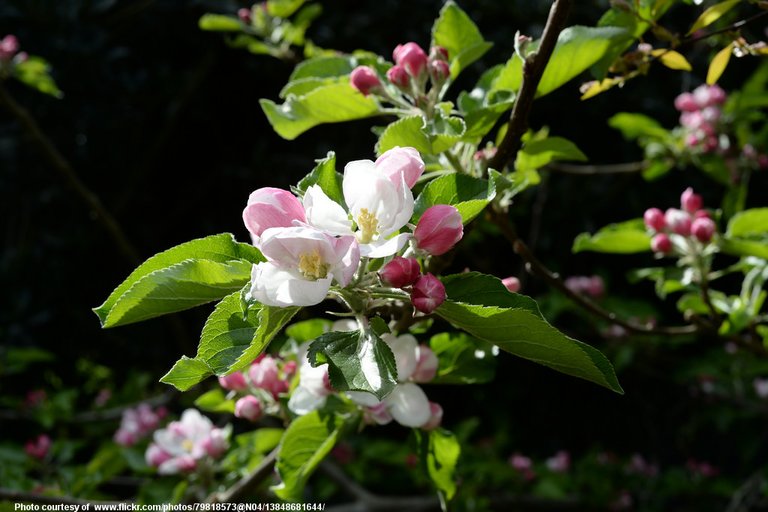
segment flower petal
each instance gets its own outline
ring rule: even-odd
[[[397,370],[399,382],[405,382],[411,377],[415,370],[418,362],[418,343],[415,337],[409,334],[400,335],[396,337],[392,334],[386,333],[381,336],[381,339],[385,341],[389,346],[394,354]]]
[[[411,237],[411,233],[403,233],[391,238],[375,240],[369,244],[360,245],[360,255],[371,258],[381,258],[393,255],[399,252],[405,245]]]
[[[352,234],[352,223],[347,213],[340,205],[329,198],[318,185],[313,185],[306,190],[303,201],[304,208],[306,212],[306,219],[308,224],[322,230],[335,235],[348,235]]]
[[[314,281],[305,279],[297,275],[293,272],[284,270],[267,261],[254,265],[251,277],[251,288],[249,292],[249,297],[265,305],[281,307],[294,306],[308,306],[317,304],[324,300],[331,286],[332,278],[328,277]]]
[[[303,415],[320,408],[326,403],[326,396],[319,396],[313,393],[306,388],[299,386],[294,390],[288,403],[289,410],[298,415]]]
[[[425,424],[429,421],[431,414],[429,402],[426,395],[418,385],[411,383],[404,383],[397,386],[384,400],[388,405],[390,411],[395,421],[406,427],[418,428]]]

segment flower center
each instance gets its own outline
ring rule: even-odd
[[[378,221],[374,214],[370,212],[366,209],[362,208],[357,218],[356,222],[360,232],[358,236],[360,243],[366,244],[371,242],[378,229]]]
[[[318,251],[316,250],[310,253],[304,253],[300,255],[298,268],[300,272],[305,278],[313,280],[321,279],[326,277],[328,272],[328,265],[323,263],[323,261]]]
[[[194,446],[194,442],[190,439],[185,439],[181,444],[183,450],[187,452],[191,452],[193,450]]]

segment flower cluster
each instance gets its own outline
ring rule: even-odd
[[[681,209],[670,208],[663,212],[657,208],[649,208],[644,215],[644,221],[646,226],[654,235],[651,241],[652,250],[658,254],[669,254],[675,251],[681,254],[688,253],[689,243],[694,239],[704,244],[710,242],[717,229],[715,223],[710,217],[708,212],[702,208],[703,204],[702,198],[689,187],[681,194]]]
[[[235,404],[235,416],[254,422],[259,420],[264,414],[279,410],[278,397],[288,392],[291,380],[296,371],[296,361],[285,361],[280,358],[267,355],[260,355],[252,364],[247,372],[235,372],[219,379],[219,383],[223,388],[232,392],[236,396],[240,395]]]
[[[597,275],[591,276],[572,276],[567,278],[564,283],[566,287],[575,293],[587,296],[594,299],[598,299],[602,298],[605,292],[605,285],[603,279]]]
[[[157,467],[159,474],[191,473],[206,463],[209,458],[215,459],[221,457],[229,446],[229,430],[214,427],[211,421],[194,409],[187,409],[182,413],[181,420],[171,422],[166,428],[155,431],[152,442],[144,455],[149,466]]]
[[[394,65],[386,71],[386,81],[394,87],[394,91],[390,88],[384,86],[376,70],[368,66],[359,66],[353,70],[350,76],[350,82],[352,86],[366,96],[372,94],[376,95],[395,104],[405,101],[413,105],[424,107],[430,100],[434,101],[437,93],[450,77],[450,69],[447,49],[439,46],[432,47],[428,55],[415,41],[396,46],[393,52]],[[426,91],[427,81],[431,82],[430,93]],[[434,97],[428,99],[428,93]]]
[[[18,40],[15,35],[6,35],[4,38],[0,39],[0,65],[8,63],[16,64],[24,61],[28,59],[27,52],[19,52],[20,46]]]
[[[701,85],[691,93],[687,92],[679,95],[675,100],[675,108],[681,112],[680,123],[686,133],[685,144],[692,149],[697,149],[704,153],[709,153],[719,148],[720,144],[719,139],[720,130],[719,123],[722,115],[721,106],[727,98],[726,93],[718,86]]]
[[[271,306],[311,306],[325,299],[334,283],[342,288],[349,286],[358,269],[361,259],[387,258],[396,255],[411,241],[408,251],[424,254],[439,255],[449,250],[463,235],[462,219],[455,207],[437,204],[425,212],[412,233],[400,232],[407,225],[414,212],[414,199],[411,190],[424,171],[424,163],[416,149],[396,147],[382,154],[375,162],[368,160],[352,161],[345,166],[342,184],[343,199],[347,209],[329,197],[319,185],[309,186],[301,199],[286,190],[271,188],[258,189],[251,194],[243,214],[244,223],[267,261],[254,265],[247,298]],[[437,280],[425,275],[421,284],[414,284],[414,300],[433,295]],[[361,268],[360,277],[367,269]]]
[[[398,383],[393,391],[382,400],[367,392],[353,391],[343,393],[344,397],[361,407],[367,423],[382,425],[395,421],[403,426],[428,430],[438,427],[442,421],[443,411],[439,404],[429,401],[425,393],[418,384],[430,382],[437,375],[438,363],[437,357],[429,347],[419,344],[415,337],[409,334],[399,335],[385,334],[380,337],[387,344],[394,354],[398,378]],[[307,357],[306,348],[300,353],[299,384],[294,391],[288,403],[289,408],[294,414],[303,415],[322,407],[330,395],[338,393],[330,386],[327,363],[312,367]],[[341,321],[334,324],[334,330],[353,330],[357,325]]]
[[[34,439],[26,442],[24,448],[26,454],[31,457],[40,460],[45,459],[49,452],[52,444],[51,438],[47,434],[42,434]]]
[[[164,407],[159,407],[154,410],[147,403],[143,403],[134,408],[129,408],[123,411],[121,422],[120,426],[113,436],[115,442],[123,446],[132,446],[142,439],[146,437],[158,428],[161,420],[168,414]]]

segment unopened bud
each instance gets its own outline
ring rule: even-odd
[[[656,208],[649,208],[644,214],[644,222],[646,226],[650,229],[654,231],[662,231],[666,226],[664,214],[660,209]]]
[[[416,354],[417,360],[415,369],[411,375],[412,380],[421,383],[426,383],[432,381],[435,377],[437,373],[439,362],[437,357],[433,351],[428,347],[424,345],[420,345],[417,347]]]
[[[364,95],[367,96],[373,92],[378,88],[381,87],[381,83],[375,71],[371,68],[367,66],[359,66],[354,69],[350,75],[350,84]]]
[[[520,281],[517,277],[512,276],[502,279],[502,283],[506,288],[509,292],[516,293],[520,291],[521,285]]]
[[[436,60],[449,61],[449,55],[447,49],[439,45],[431,46],[429,57],[430,60]]]
[[[699,110],[699,105],[692,94],[688,92],[684,92],[676,97],[674,104],[676,109],[682,112],[694,112]]]
[[[706,217],[694,219],[691,228],[691,232],[700,242],[705,243],[709,242],[712,238],[716,230],[716,226],[713,220]]]
[[[252,22],[252,14],[250,9],[246,8],[242,8],[237,11],[237,15],[240,20],[244,23],[250,25]]]
[[[461,215],[454,206],[439,204],[428,208],[421,217],[413,233],[418,248],[434,255],[441,255],[449,251],[463,236],[463,225]]]
[[[432,60],[429,64],[429,71],[430,77],[432,81],[435,85],[441,85],[450,75],[450,71],[449,66],[447,62],[442,60]]]
[[[651,247],[654,252],[659,253],[666,254],[672,251],[672,245],[671,241],[667,235],[663,233],[659,233],[652,238],[651,243]]]
[[[403,45],[398,45],[393,52],[393,57],[396,64],[403,66],[408,73],[413,77],[418,77],[425,69],[427,65],[428,57],[422,48],[414,42],[410,42]]]
[[[378,272],[383,282],[396,288],[401,288],[413,284],[420,275],[420,267],[418,261],[413,258],[404,258],[397,255]]]
[[[444,285],[431,273],[428,273],[419,277],[413,286],[411,294],[411,301],[414,307],[419,311],[426,314],[432,313],[436,309],[446,300],[446,293]]]
[[[230,375],[219,377],[219,383],[221,387],[227,390],[242,391],[247,389],[248,385],[245,378],[244,374],[241,372],[235,372]]]
[[[252,395],[248,395],[239,399],[235,405],[235,416],[237,417],[246,419],[253,422],[257,421],[261,418],[262,412],[262,405],[258,398]]]
[[[694,213],[702,208],[703,204],[703,201],[701,196],[695,193],[691,187],[688,187],[681,195],[681,208],[690,213]]]
[[[399,65],[395,65],[388,70],[386,74],[388,80],[393,84],[399,88],[404,89],[408,87],[410,83],[410,77],[408,73],[403,66]]]
[[[691,223],[691,216],[686,212],[678,209],[670,208],[665,212],[665,221],[667,225],[673,232],[683,236],[687,236],[690,235]]]
[[[441,425],[442,420],[443,416],[443,410],[441,406],[437,403],[433,402],[429,402],[430,412],[430,417],[428,421],[421,428],[424,430],[433,430]]]

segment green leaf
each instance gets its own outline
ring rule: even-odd
[[[216,388],[205,393],[196,399],[194,403],[199,409],[210,412],[221,413],[234,413],[235,408],[235,404],[234,400],[228,400],[220,388]]]
[[[567,28],[561,32],[551,58],[545,70],[537,90],[537,96],[543,96],[555,90],[591,67],[610,51],[612,47],[629,38],[628,30],[617,27],[595,27],[573,26]],[[518,56],[514,55],[506,64],[493,86],[495,90],[506,89],[515,91],[519,89],[522,78],[522,62]]]
[[[706,81],[707,85],[714,85],[719,79],[725,70],[728,64],[733,51],[734,43],[731,43],[717,53],[710,63],[707,74]]]
[[[416,200],[414,207],[414,220],[418,219],[429,207],[438,204],[447,204],[455,206],[462,216],[462,220],[466,224],[476,217],[496,195],[494,182],[461,174],[447,174],[428,183]]]
[[[436,310],[437,314],[455,326],[478,338],[496,344],[500,349],[551,368],[563,373],[590,381],[619,393],[623,393],[610,363],[602,353],[590,346],[567,336],[549,324],[543,317],[532,299],[518,294],[506,292],[501,281],[490,276],[471,274],[467,276],[451,276],[444,280],[448,299]]]
[[[719,242],[720,251],[724,253],[736,256],[753,256],[764,259],[768,259],[768,240],[755,240],[735,238],[721,238]]]
[[[311,185],[318,185],[329,198],[341,205],[345,205],[343,195],[342,184],[343,176],[336,171],[336,157],[334,151],[329,151],[325,158],[316,160],[316,165],[314,169],[298,183],[296,189],[302,196]]]
[[[212,375],[213,373],[209,366],[205,362],[184,356],[176,362],[169,372],[160,379],[160,382],[172,385],[181,391],[185,391]]]
[[[669,69],[676,70],[691,71],[692,69],[690,64],[683,55],[676,51],[665,49],[659,49],[651,51],[651,55],[658,58],[661,63]]]
[[[739,4],[741,0],[726,0],[707,8],[697,19],[688,31],[687,35],[691,35],[698,30],[707,26],[713,23],[734,7]]]
[[[291,96],[281,106],[268,99],[261,99],[260,104],[274,130],[282,137],[288,140],[292,140],[311,128],[320,124],[342,122],[370,117],[378,114],[379,110],[378,102],[370,96],[366,97],[356,90],[348,83],[338,83],[319,87],[302,96]]]
[[[593,235],[583,233],[577,236],[572,247],[572,252],[576,253],[586,251],[619,254],[629,254],[650,251],[651,236],[647,233],[642,219],[634,219],[632,220],[606,226]]]
[[[731,237],[738,237],[758,235],[763,235],[768,233],[768,208],[756,208],[743,211],[732,217],[728,224],[726,236]]]
[[[463,119],[456,117],[445,118],[438,115],[435,120],[428,124],[422,116],[416,115],[399,119],[386,127],[380,137],[375,150],[379,156],[388,150],[398,146],[403,147],[412,147],[425,155],[436,155],[453,147],[462,137],[467,129]]]
[[[428,475],[438,491],[448,500],[452,499],[456,491],[456,485],[454,474],[461,450],[459,441],[454,434],[444,428],[439,428],[427,432],[415,431],[417,437],[420,457],[426,467]]]
[[[318,464],[328,455],[340,436],[350,418],[346,418],[336,413],[324,413],[320,411],[314,411],[294,420],[287,429],[281,441],[276,464],[277,471],[282,481],[279,485],[272,487],[273,492],[281,499],[291,501],[297,501],[301,499],[303,488]]]
[[[332,322],[326,319],[317,318],[294,323],[287,328],[286,329],[286,335],[300,344],[313,340],[329,330],[332,324]]]
[[[257,263],[265,260],[259,251],[253,245],[236,242],[231,234],[224,233],[190,241],[177,246],[152,256],[129,275],[110,295],[102,305],[94,309],[104,327],[118,325],[113,317],[113,311],[119,302],[126,296],[136,295],[132,289],[141,282],[148,280],[153,283],[158,274],[162,276],[175,266],[185,262],[185,270],[190,270],[189,261],[205,260],[209,263],[205,265],[209,267],[211,263],[231,263],[246,262]],[[233,290],[223,290],[216,298],[221,298]],[[182,272],[178,269],[176,275]]]
[[[620,112],[611,117],[608,122],[609,126],[620,131],[625,139],[630,140],[634,140],[643,137],[647,137],[661,139],[665,139],[669,137],[669,131],[665,129],[654,119],[642,114],[634,113]]]
[[[456,78],[460,72],[483,55],[492,47],[492,43],[485,41],[478,28],[468,15],[451,0],[449,0],[443,7],[432,28],[432,46],[438,45],[443,47],[447,50],[450,61],[451,77]]]
[[[376,57],[371,54],[363,53],[352,55],[339,55],[315,57],[304,61],[298,64],[294,69],[288,81],[293,82],[301,79],[314,78],[335,78],[347,76],[359,65],[373,65],[376,61]]]
[[[517,154],[515,165],[515,169],[522,172],[530,170],[536,170],[541,168],[553,161],[569,160],[576,161],[586,161],[587,157],[583,153],[574,143],[564,138],[558,137],[549,137],[544,139],[528,142]]]
[[[373,332],[351,331],[353,332],[330,332],[319,337],[309,346],[307,357],[313,367],[328,362],[331,387],[338,391],[362,391],[374,394],[378,399],[382,399],[392,391],[397,383],[397,373],[394,356],[388,345]]]
[[[437,375],[431,384],[479,384],[491,382],[495,376],[496,358],[492,345],[463,333],[441,333],[432,337],[429,342],[430,347],[437,357],[439,362]]]
[[[47,61],[40,57],[34,56],[29,56],[25,61],[15,64],[12,71],[14,75],[18,80],[26,85],[46,94],[59,98],[63,97],[63,93],[58,87],[53,79],[50,75],[50,66]]]
[[[216,307],[207,320],[202,332],[196,356],[194,360],[204,366],[195,366],[200,371],[196,374],[184,374],[180,381],[173,372],[179,364],[188,365],[191,360],[185,357],[178,361],[175,367],[160,381],[174,386],[183,391],[198,383],[212,374],[222,376],[245,368],[266,349],[270,342],[290,320],[300,308],[294,307],[282,308],[253,304],[244,311],[239,291],[224,298]]]
[[[198,23],[200,29],[208,31],[227,32],[239,32],[243,30],[244,26],[242,22],[238,18],[231,16],[215,14],[204,14],[200,19]]]
[[[306,0],[268,0],[266,3],[267,12],[272,16],[282,18],[288,18],[293,14],[304,4]]]

